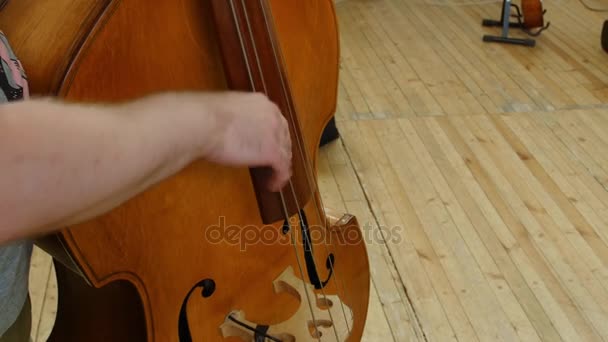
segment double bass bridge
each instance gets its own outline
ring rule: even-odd
[[[353,327],[353,314],[351,308],[342,303],[339,297],[334,295],[317,295],[312,284],[306,283],[296,276],[292,267],[288,267],[273,283],[276,293],[286,293],[298,299],[300,304],[296,312],[287,320],[274,325],[263,325],[248,321],[245,312],[239,310],[229,313],[220,328],[221,333],[224,338],[231,337],[239,337],[245,341],[258,341],[307,342],[320,341],[318,340],[341,342],[346,340],[350,336],[349,327]],[[310,306],[305,299],[307,295],[306,290],[311,297],[312,302]],[[309,311],[312,305],[313,313]]]

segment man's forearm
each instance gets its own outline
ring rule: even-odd
[[[180,106],[180,97],[176,95],[164,95],[145,99],[124,105],[104,106],[65,104],[48,99],[32,100],[0,106],[0,244],[13,240],[47,233],[64,225],[78,222],[99,214],[112,208],[158,181],[176,172],[201,154],[201,150],[194,147],[204,144],[195,141],[193,125],[207,126],[209,134],[217,129],[212,115],[199,115],[195,121]],[[205,133],[205,129],[198,128],[197,133]]]

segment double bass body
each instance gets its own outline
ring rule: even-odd
[[[75,227],[65,227],[56,237],[82,277],[56,262],[59,288],[59,309],[51,341],[251,341],[265,334],[286,341],[360,340],[366,318],[369,292],[369,267],[361,229],[353,216],[331,216],[324,212],[316,184],[317,145],[324,127],[334,113],[336,102],[339,50],[337,25],[332,0],[296,1],[273,0],[268,3],[281,52],[298,128],[292,131],[301,144],[293,153],[303,157],[295,162],[297,195],[290,201],[289,224],[280,219],[264,222],[260,209],[263,199],[254,185],[250,169],[221,167],[201,160],[103,216]],[[71,101],[123,101],[162,90],[221,90],[232,88],[235,75],[245,70],[234,70],[224,42],[228,34],[217,21],[218,1],[184,0],[116,0],[112,1],[28,0],[8,3],[0,15],[1,22],[39,23],[6,29],[29,75],[33,94],[55,94]],[[56,48],[46,56],[36,49],[41,47]],[[64,5],[71,14],[56,10]],[[310,175],[301,170],[310,167]]]

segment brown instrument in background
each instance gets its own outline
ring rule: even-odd
[[[367,315],[370,280],[369,267],[363,234],[354,216],[326,213],[318,192],[316,172],[319,138],[336,107],[339,46],[333,0],[12,0],[0,11],[0,24],[25,67],[33,95],[57,95],[69,101],[122,101],[164,90],[213,90],[232,89],[264,92],[278,104],[289,123],[293,142],[294,176],[281,193],[266,193],[261,185],[266,177],[265,169],[230,168],[199,161],[105,215],[40,241],[39,245],[55,257],[60,305],[50,341],[359,341]]]
[[[525,31],[532,35],[536,36],[540,34],[540,32],[548,28],[550,23],[545,24],[544,19],[544,15],[547,11],[543,9],[542,0],[521,0],[521,14],[523,17],[523,21],[522,25]],[[532,31],[536,29],[536,32]]]

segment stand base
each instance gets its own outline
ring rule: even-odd
[[[506,43],[511,44],[528,46],[532,47],[535,46],[536,41],[532,39],[524,39],[507,37],[488,35],[484,35],[483,37],[483,41],[486,42],[491,42]]]

